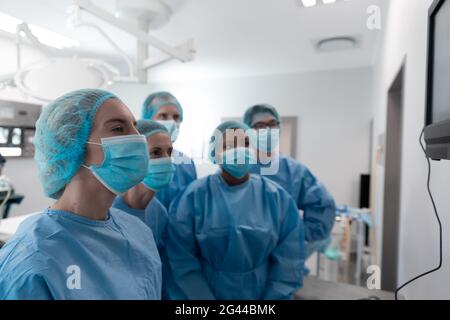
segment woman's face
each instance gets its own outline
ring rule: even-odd
[[[274,129],[279,128],[279,124],[277,120],[274,117],[270,116],[265,116],[267,117],[260,118],[257,122],[253,124],[252,128],[257,129],[255,130],[261,129],[265,129],[269,128]]]
[[[166,158],[171,157],[173,149],[171,139],[167,134],[163,133],[157,133],[147,137],[147,139],[149,150],[150,159]]]
[[[219,151],[217,155],[219,160],[220,159],[222,154],[228,150],[236,148],[241,147],[249,148],[249,137],[246,135],[245,130],[241,129],[234,129],[234,131],[232,130],[227,130],[222,136],[222,148],[217,151]]]
[[[99,107],[96,114],[90,136],[88,141],[92,142],[101,143],[101,138],[139,134],[135,127],[136,121],[133,115],[126,105],[125,105],[120,101],[116,99],[109,99]],[[87,144],[86,145],[85,165],[100,165],[103,161],[104,156],[102,148],[97,145]]]
[[[173,105],[167,105],[169,106],[164,106],[160,108],[156,114],[152,117],[152,120],[172,120],[176,122],[176,123],[180,125],[181,119],[180,113],[177,107]]]

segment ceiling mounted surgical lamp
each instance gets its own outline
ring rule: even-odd
[[[49,46],[41,42],[27,23],[21,23],[17,25],[16,35],[17,55],[17,72],[12,75],[7,75],[0,77],[0,88],[13,84],[22,92],[38,100],[48,102],[67,92],[83,88],[104,88],[115,82],[138,82],[145,83],[147,79],[147,69],[175,58],[182,62],[192,61],[195,53],[192,39],[179,46],[171,46],[165,43],[149,34],[150,29],[159,28],[168,23],[173,12],[171,7],[162,0],[116,0],[116,16],[96,6],[88,0],[74,0],[74,4],[69,9],[69,24],[74,28],[87,27],[96,31],[104,38],[125,62],[129,73],[124,75],[115,67],[108,63],[99,59],[75,57],[64,51]],[[137,59],[133,61],[100,26],[84,18],[82,13],[88,13],[135,37],[137,41]],[[48,58],[25,67],[22,66],[21,48],[25,43],[30,44],[45,54]],[[160,51],[160,56],[149,59],[148,48],[152,47]],[[173,2],[178,0],[164,0]]]

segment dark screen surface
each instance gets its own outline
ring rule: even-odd
[[[431,30],[435,32],[430,35],[432,39],[433,48],[430,53],[430,64],[432,83],[429,94],[431,95],[431,118],[431,123],[436,123],[450,119],[450,1],[447,0],[442,2],[434,13],[431,18],[430,24]]]

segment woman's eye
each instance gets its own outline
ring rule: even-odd
[[[124,128],[121,126],[115,126],[117,127],[113,127],[112,130],[114,132],[118,132],[122,133],[124,132]]]

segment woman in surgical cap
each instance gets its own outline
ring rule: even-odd
[[[251,172],[255,174],[261,174],[274,181],[284,188],[292,197],[296,204],[298,209],[303,211],[303,218],[305,226],[305,242],[306,259],[316,251],[320,250],[327,246],[329,242],[329,238],[335,219],[335,204],[332,197],[325,187],[311,172],[307,167],[298,161],[286,155],[279,153],[278,148],[280,125],[280,118],[278,112],[273,106],[266,104],[259,104],[251,107],[247,110],[244,116],[244,123],[256,130],[256,144],[258,159],[258,164],[251,167]],[[267,170],[271,167],[277,170]],[[310,272],[306,268],[305,273]],[[264,170],[269,173],[267,175]]]
[[[151,230],[155,239],[158,248],[161,249],[163,245],[163,236],[165,232],[168,219],[167,211],[158,199],[154,197],[156,192],[161,190],[167,186],[172,180],[175,171],[175,167],[172,162],[171,156],[173,149],[170,135],[165,126],[150,120],[138,120],[136,127],[140,134],[144,135],[147,141],[149,152],[149,162],[147,174],[143,181],[129,190],[122,196],[117,197],[112,206],[137,217],[143,221]]]
[[[165,282],[170,276],[166,267],[167,261],[164,248],[164,242],[168,220],[168,214],[166,209],[155,196],[155,193],[166,187],[172,180],[175,170],[171,157],[173,149],[170,135],[165,126],[155,121],[149,120],[138,120],[136,127],[140,134],[146,136],[149,152],[149,163],[147,175],[142,182],[129,190],[122,196],[117,197],[113,204],[114,207],[119,209],[141,219],[149,228],[155,240],[162,261],[163,279],[163,287],[162,294],[163,298],[168,298],[164,289]]]
[[[180,125],[183,120],[183,110],[178,100],[170,92],[157,92],[148,96],[144,102],[142,108],[142,119],[154,120],[166,127],[170,134],[173,143],[177,140],[179,133]],[[156,196],[166,208],[168,210],[173,200],[184,191],[189,184],[197,178],[195,166],[191,159],[178,150],[174,150],[172,156],[174,160],[175,170],[176,168],[172,182],[165,188],[157,192]]]
[[[253,136],[244,123],[231,121],[222,123],[215,131],[211,139],[210,150],[211,159],[221,167],[220,171],[205,178],[194,181],[171,208],[166,247],[171,271],[173,275],[174,285],[167,287],[170,299],[291,299],[295,291],[302,287],[303,251],[304,236],[303,223],[294,202],[287,192],[267,178],[249,174],[250,167],[255,161],[253,151],[250,147]]]
[[[161,299],[161,263],[155,242],[147,226],[135,217],[111,206],[116,196],[122,194],[142,181],[148,173],[148,150],[146,138],[138,133],[132,113],[117,97],[107,91],[86,89],[69,93],[59,98],[45,107],[36,124],[35,157],[42,186],[46,195],[56,200],[50,207],[24,221],[16,233],[0,251],[0,299]]]

